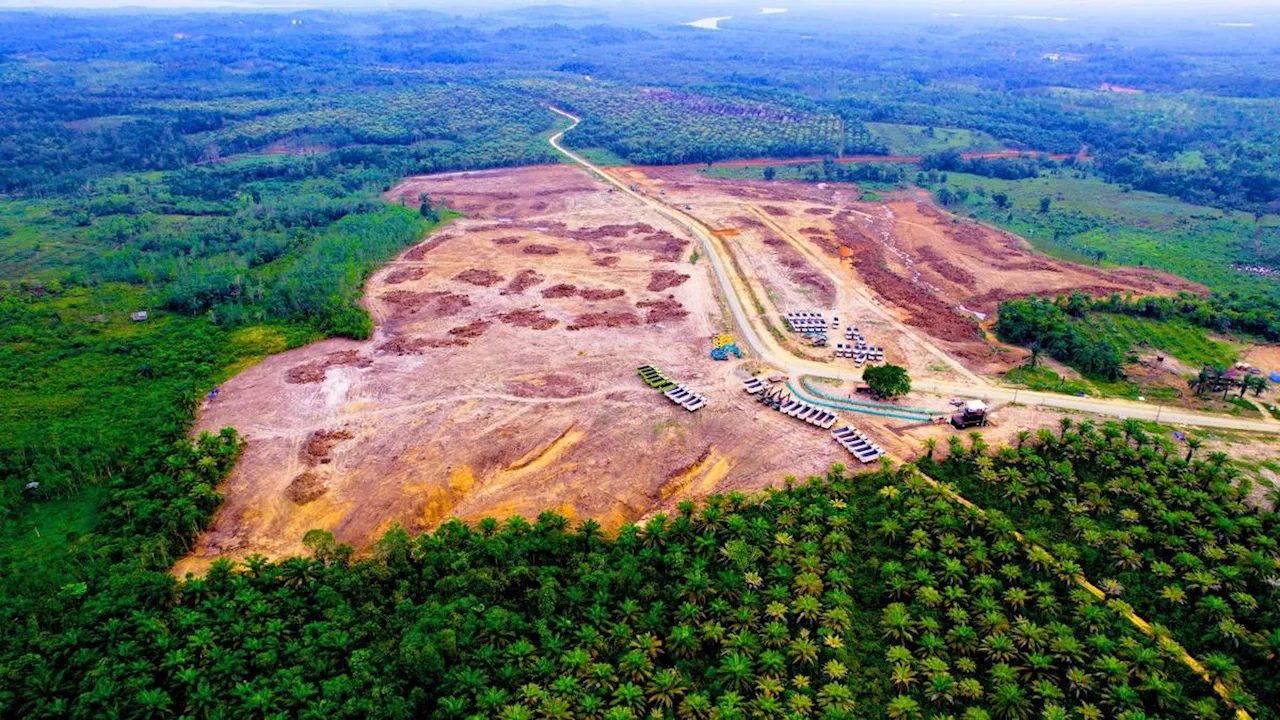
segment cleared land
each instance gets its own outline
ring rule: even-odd
[[[823,472],[836,458],[829,436],[755,404],[740,390],[746,362],[718,363],[707,358],[711,336],[725,329],[706,266],[688,263],[692,244],[661,218],[607,190],[605,185],[568,166],[412,178],[392,192],[413,204],[423,191],[468,214],[379,271],[367,285],[366,302],[377,323],[369,342],[331,340],[274,356],[224,384],[220,395],[200,413],[199,428],[238,427],[249,440],[244,456],[223,489],[227,500],[194,552],[175,571],[200,570],[217,556],[282,556],[303,551],[301,536],[312,527],[332,530],[341,541],[363,546],[397,522],[410,531],[431,528],[450,515],[469,519],[556,510],[572,517],[594,517],[608,530],[679,500],[737,488],[751,490],[779,481],[784,475]],[[650,362],[709,398],[709,405],[693,415],[642,384],[633,369]]]
[[[685,499],[733,489],[751,490],[851,460],[823,432],[764,408],[742,392],[740,382],[751,371],[769,370],[752,359],[716,363],[707,357],[713,335],[731,329],[706,261],[691,262],[695,247],[682,228],[579,169],[553,166],[411,178],[392,191],[392,198],[412,205],[424,192],[468,216],[425,239],[372,277],[363,300],[375,319],[375,335],[367,342],[331,340],[272,357],[232,379],[200,414],[199,428],[238,427],[248,440],[246,453],[223,489],[227,501],[177,573],[202,570],[214,557],[297,554],[305,531],[320,527],[361,548],[397,523],[412,531],[432,528],[448,517],[533,516],[550,508],[573,518],[593,517],[609,530]],[[919,376],[955,381],[1003,362],[1010,352],[991,347],[965,311],[990,312],[1002,296],[1064,290],[1169,292],[1188,285],[1150,271],[1103,271],[1040,258],[1015,238],[972,224],[958,224],[910,196],[879,204],[857,202],[850,187],[718,180],[687,170],[626,170],[636,185],[710,224],[776,337],[795,355],[836,367],[831,349],[810,348],[783,328],[780,315],[790,310],[825,309],[862,328],[870,341]],[[854,415],[847,418],[877,437],[892,454],[906,457],[936,430],[925,424]],[[650,362],[709,398],[709,406],[692,415],[639,382],[633,367]],[[844,397],[852,386],[829,388]]]
[[[682,169],[631,168],[610,170],[653,195],[714,227],[745,277],[760,288],[766,313],[837,307],[846,320],[862,326],[870,344],[885,346],[888,361],[907,365],[915,375],[952,379],[953,373],[879,319],[872,305],[887,307],[899,321],[924,332],[931,341],[974,372],[996,374],[1021,362],[1024,352],[992,344],[978,326],[992,315],[1001,300],[1028,295],[1066,292],[1168,294],[1181,290],[1204,291],[1203,287],[1168,274],[1145,268],[1100,269],[1038,255],[1023,239],[940,211],[917,195],[899,195],[878,203],[860,202],[856,186],[719,179]],[[805,351],[830,357],[831,351]],[[834,289],[827,291],[828,279],[834,279]]]

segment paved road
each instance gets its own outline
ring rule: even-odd
[[[739,278],[726,270],[723,254],[709,228],[696,218],[638,192],[581,156],[562,146],[560,142],[565,133],[577,126],[581,118],[551,106],[553,111],[571,120],[571,126],[549,137],[550,144],[569,159],[605,180],[617,189],[684,228],[699,242],[712,267],[743,340],[749,349],[767,363],[795,376],[810,375],[846,380],[861,381],[861,373],[853,369],[844,369],[796,358],[781,347],[771,335],[760,333],[740,299],[748,296]],[[992,402],[1011,402],[1084,412],[1113,417],[1155,421],[1167,424],[1254,432],[1280,435],[1280,422],[1268,420],[1253,420],[1165,407],[1133,401],[1081,397],[980,384],[914,380],[912,385],[916,390],[950,396],[980,398]]]

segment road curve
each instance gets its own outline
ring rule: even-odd
[[[564,134],[578,125],[580,118],[551,105],[550,110],[570,120],[570,126],[550,136],[549,141],[553,148],[570,160],[606,181],[620,191],[684,228],[698,241],[709,260],[743,340],[749,349],[765,362],[793,375],[812,375],[842,380],[861,381],[861,372],[796,358],[785,351],[771,337],[761,336],[739,297],[746,294],[726,268],[716,240],[708,227],[696,218],[634,191],[623,182],[561,144]],[[1239,418],[1123,400],[1082,397],[987,385],[926,380],[913,380],[913,388],[925,392],[983,399],[990,402],[1003,401],[1116,417],[1159,422],[1167,424],[1280,435],[1280,422]]]

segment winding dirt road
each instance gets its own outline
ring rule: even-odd
[[[549,137],[552,147],[573,162],[608,182],[618,190],[686,229],[697,241],[708,258],[742,338],[749,349],[765,362],[793,375],[811,375],[842,380],[861,381],[862,373],[796,358],[780,346],[769,332],[763,330],[763,321],[748,311],[742,299],[750,296],[741,279],[727,270],[723,258],[728,255],[709,228],[694,216],[631,189],[629,185],[561,144],[562,136],[579,124],[581,118],[551,106],[552,111],[570,120],[568,127]],[[1256,420],[1218,415],[1125,400],[1080,397],[990,385],[967,371],[965,383],[919,380],[913,382],[914,389],[925,392],[982,399],[988,402],[1004,401],[1090,413],[1124,419],[1130,418],[1176,425],[1280,435],[1280,421]],[[945,354],[912,330],[896,322],[899,327],[935,353]]]

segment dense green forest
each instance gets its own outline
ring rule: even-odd
[[[1122,618],[1127,603],[1174,632],[1233,692],[1229,702],[1273,718],[1278,689],[1264,668],[1276,655],[1275,516],[1244,508],[1225,459],[1187,460],[1130,427],[1083,428],[987,456],[979,443],[923,468],[1009,515],[975,515],[906,469],[849,478],[837,467],[827,478],[752,497],[716,497],[606,539],[590,521],[573,529],[556,516],[444,527],[414,539],[394,530],[365,558],[320,532],[307,537],[312,557],[216,565],[206,577],[180,582],[167,573],[220,503],[215,490],[241,449],[234,430],[193,440],[187,435],[198,402],[214,385],[264,356],[326,336],[367,337],[371,320],[354,304],[369,271],[455,213],[432,198],[390,206],[383,193],[404,174],[556,162],[544,138],[563,124],[548,103],[584,116],[569,141],[637,163],[703,162],[734,157],[886,154],[885,126],[920,127],[926,166],[820,164],[802,177],[892,185],[912,180],[957,190],[986,182],[958,202],[1009,225],[1053,231],[1042,241],[1089,258],[1163,266],[1238,294],[1090,308],[1275,338],[1274,277],[1236,273],[1231,263],[1280,264],[1272,211],[1280,197],[1279,71],[1274,37],[1244,44],[1227,32],[1083,24],[1051,30],[1005,21],[867,16],[742,18],[711,34],[641,10],[613,16],[585,8],[542,7],[475,17],[421,11],[252,13],[0,13],[0,564],[0,717],[880,718],[1226,717],[1229,706],[1167,650]],[[1115,217],[1066,208],[1055,192],[1047,211],[995,185],[1066,180],[1126,197],[1199,204],[1175,223],[1117,227]],[[1111,372],[1115,358],[1097,339],[1072,333],[1072,308],[1034,300],[1008,322],[1061,336],[1056,349]],[[966,161],[938,148],[937,135],[980,138],[1016,148],[1080,155],[1081,161]],[[1066,504],[1023,518],[1048,489],[1076,495],[1080,516],[1065,520]],[[999,461],[1003,479],[1025,472],[1031,490],[991,493],[985,470]],[[1076,569],[1115,581],[1103,603],[1070,582]],[[1132,521],[1139,503],[1161,511],[1158,528]],[[1015,529],[1052,544],[1053,559],[1023,545]],[[1099,92],[1102,82],[1143,88],[1145,94]],[[1149,242],[1167,235],[1180,252]]]
[[[1100,334],[1095,313],[1108,313],[1165,322],[1182,322],[1217,333],[1232,334],[1243,338],[1274,343],[1280,341],[1280,300],[1257,296],[1241,297],[1236,294],[1203,296],[1186,293],[1173,297],[1123,297],[1118,294],[1097,298],[1080,293],[1052,298],[1032,298],[1003,301],[999,308],[995,331],[999,339],[1044,353],[1092,377],[1114,382],[1123,376],[1124,357],[1131,347],[1118,347],[1108,338]]]
[[[575,528],[555,514],[468,526],[452,521],[417,539],[392,529],[363,560],[320,530],[307,535],[312,557],[215,565],[206,576],[179,584],[158,569],[216,501],[209,485],[236,455],[234,434],[172,448],[141,489],[113,486],[112,524],[85,541],[84,580],[7,604],[0,711],[25,717],[184,715],[379,717],[825,718],[1224,717],[1229,703],[1274,718],[1275,679],[1265,669],[1277,650],[1276,517],[1246,508],[1224,457],[1190,459],[1131,423],[1048,431],[991,455],[979,439],[967,448],[956,436],[947,460],[922,465],[989,508],[967,508],[927,482],[913,467],[849,477],[838,466],[827,476],[754,496],[720,495],[605,538],[591,520]],[[1188,646],[1229,689],[1226,702],[1181,663],[1175,642]],[[1130,606],[1156,625],[1150,638],[1124,618]],[[1106,590],[1101,600],[1076,585],[1082,571]],[[1139,525],[1138,508],[1153,518]]]

